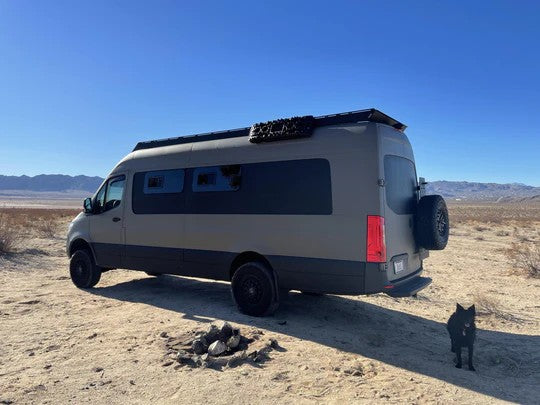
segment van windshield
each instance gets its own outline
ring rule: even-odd
[[[396,214],[403,215],[407,215],[414,214],[415,207],[417,199],[417,183],[415,167],[413,162],[405,158],[391,155],[386,155],[384,158],[385,182],[386,198],[387,204]]]

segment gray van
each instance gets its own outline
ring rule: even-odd
[[[138,143],[132,152],[118,163],[92,198],[84,200],[84,210],[70,224],[67,242],[71,279],[78,288],[90,288],[96,285],[104,271],[119,268],[143,271],[153,276],[168,274],[231,281],[232,295],[241,312],[255,316],[270,315],[279,305],[280,291],[297,290],[307,293],[357,295],[383,292],[395,297],[412,296],[430,284],[431,279],[422,276],[422,262],[432,249],[445,249],[449,232],[448,212],[442,196],[424,196],[424,180],[418,182],[412,148],[404,132],[405,125],[375,109],[370,109],[331,115],[296,117],[256,124],[248,128]]]

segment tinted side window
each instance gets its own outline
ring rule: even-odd
[[[125,176],[110,179],[107,186],[105,205],[103,211],[107,211],[108,210],[116,207],[120,205],[122,199],[125,182]]]
[[[135,173],[133,178],[132,199],[132,209],[135,214],[167,214],[184,213],[185,202],[184,189],[185,169],[171,169],[166,170],[143,172]]]
[[[241,181],[241,165],[227,165],[223,166],[220,166],[197,168],[193,170],[193,178],[192,191],[197,192],[224,191],[235,191],[239,189]]]
[[[166,170],[147,172],[144,175],[144,193],[147,194],[172,193],[179,193],[183,191],[184,183],[184,169],[175,169],[173,170]]]
[[[413,162],[405,158],[391,155],[384,156],[385,182],[386,200],[389,207],[397,214],[403,215],[408,214],[414,214],[415,207],[417,199],[417,183],[415,167]]]
[[[332,194],[330,164],[326,159],[295,160],[206,167],[185,169],[185,177],[186,189],[181,193],[158,193],[146,194],[143,189],[148,185],[145,172],[134,174],[132,204],[134,214],[267,214],[290,215],[330,215],[332,211]],[[155,181],[156,189],[160,183],[160,179]]]
[[[186,195],[186,208],[189,213],[198,214],[266,214],[289,215],[328,215],[332,213],[332,198],[330,165],[326,159],[305,159],[295,160],[242,164],[238,174],[238,184],[220,183],[223,169],[228,166],[220,166],[220,172],[213,171],[217,176],[215,189],[208,192],[197,192],[199,173],[205,173],[202,168],[193,170],[193,176],[192,183],[195,191]],[[234,173],[225,172],[230,180],[234,178],[237,165],[229,166]],[[234,192],[220,192],[224,190],[216,186],[220,185],[227,190],[237,190]]]

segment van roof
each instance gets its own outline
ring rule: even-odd
[[[406,129],[405,125],[376,109],[373,108],[369,109],[361,110],[314,117],[314,123],[315,127],[367,121],[380,123],[388,125],[402,132]],[[250,132],[250,127],[243,128],[185,136],[155,140],[145,141],[137,143],[133,151],[158,147],[223,139],[248,136]]]

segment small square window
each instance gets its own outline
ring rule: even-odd
[[[163,188],[164,177],[162,176],[154,176],[148,178],[148,188]]]
[[[164,170],[148,172],[144,172],[143,194],[162,194],[181,193],[183,189],[184,177],[184,169],[170,169],[168,170]]]

